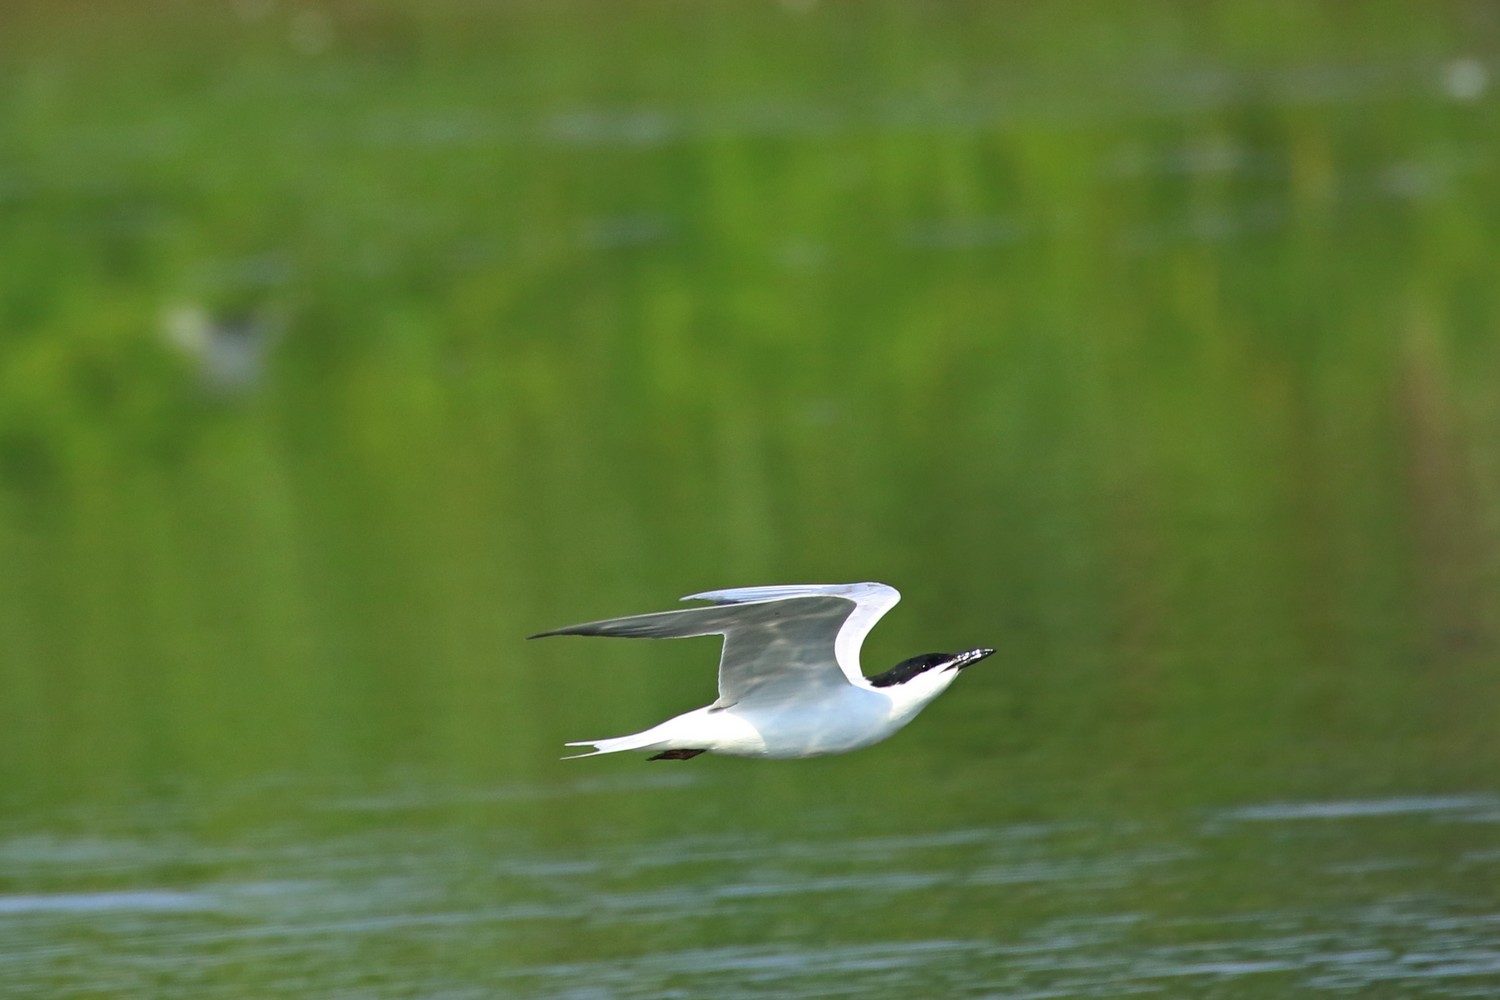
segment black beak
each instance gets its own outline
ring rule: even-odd
[[[955,670],[961,670],[993,654],[996,650],[989,648],[978,648],[955,655],[948,668]]]

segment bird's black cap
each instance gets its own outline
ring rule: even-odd
[[[887,671],[869,678],[871,685],[877,687],[887,687],[904,683],[923,673],[933,669],[946,668],[960,670],[992,654],[995,650],[988,648],[978,648],[958,653],[935,653],[921,654],[902,661]]]

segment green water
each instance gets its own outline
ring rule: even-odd
[[[1500,143],[1500,26],[1487,4],[1014,4],[244,3],[12,4],[0,25],[0,993],[36,997],[1493,996],[1500,986]],[[999,648],[892,741],[852,756],[801,762],[557,760],[565,740],[622,735],[713,698],[713,641],[522,640],[571,621],[666,608],[679,594],[742,584],[889,581],[905,598],[865,644],[871,673],[918,651]]]

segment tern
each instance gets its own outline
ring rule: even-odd
[[[724,636],[718,674],[719,698],[710,705],[679,715],[642,732],[614,738],[573,742],[566,746],[593,748],[565,759],[628,751],[654,752],[649,760],[685,760],[706,753],[765,759],[794,759],[844,753],[869,746],[892,736],[953,683],[960,671],[994,653],[993,649],[977,648],[955,653],[928,653],[906,659],[881,674],[866,678],[859,663],[860,644],[876,622],[900,600],[898,590],[878,582],[850,584],[762,586],[711,591],[683,597],[684,601],[703,600],[714,605],[597,621],[565,627],[533,636],[586,635],[644,638],[671,638],[713,635]]]

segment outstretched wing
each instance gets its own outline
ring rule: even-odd
[[[878,620],[900,601],[900,594],[895,588],[875,581],[850,584],[822,585],[792,585],[738,588],[705,592],[686,597],[682,600],[707,600],[722,605],[806,596],[826,596],[842,598],[855,606],[837,630],[834,645],[835,659],[842,672],[852,684],[865,678],[858,658],[863,641]]]
[[[542,635],[594,635],[647,638],[667,638],[720,634],[725,637],[719,668],[719,708],[754,697],[758,700],[805,697],[808,689],[865,682],[858,661],[859,646],[872,626],[900,597],[894,589],[876,582],[844,585],[806,585],[744,588],[706,592],[683,599],[715,601],[714,606],[619,618],[566,627]]]

